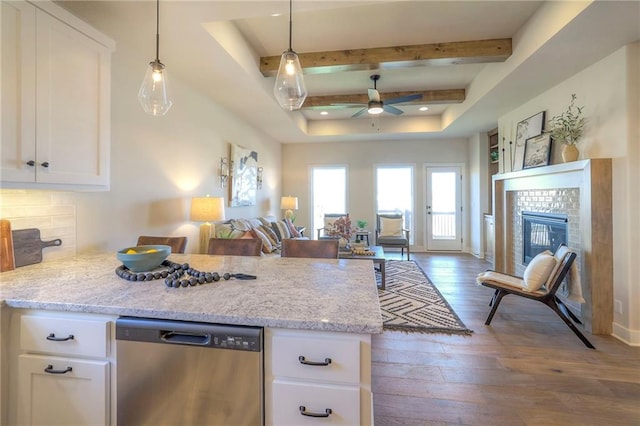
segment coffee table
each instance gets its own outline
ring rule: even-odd
[[[368,251],[372,251],[375,254],[371,255],[361,255],[353,254],[349,251],[341,252],[340,251],[338,257],[341,259],[351,259],[368,260],[372,260],[375,268],[375,264],[379,265],[381,276],[381,289],[385,290],[386,283],[385,256],[383,248],[380,246],[370,246]]]

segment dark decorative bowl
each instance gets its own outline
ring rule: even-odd
[[[152,270],[160,265],[171,253],[171,247],[167,245],[144,245],[140,246],[137,246],[125,248],[117,252],[117,259],[121,261],[127,268],[134,272],[143,272]]]

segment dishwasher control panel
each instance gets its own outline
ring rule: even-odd
[[[263,327],[239,326],[169,320],[162,320],[132,317],[120,317],[116,322],[116,340],[121,340],[150,343],[198,346],[211,348],[261,352],[263,348]]]

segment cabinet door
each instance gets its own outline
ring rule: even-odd
[[[0,5],[1,9],[1,79],[0,138],[2,155],[0,157],[0,174],[2,181],[35,182],[35,166],[29,166],[26,162],[35,161],[35,114],[36,90],[35,70],[36,58],[35,35],[35,6],[23,1],[1,1]]]
[[[108,48],[45,12],[36,10],[36,39],[37,69],[36,73],[37,101],[36,133],[37,137],[36,180],[42,183],[53,183],[99,185],[107,185],[109,177],[110,65],[110,52]]]
[[[92,361],[69,358],[41,356],[25,354],[19,356],[18,367],[18,424],[25,425],[104,425],[108,425],[109,365],[108,361]],[[59,374],[46,372],[47,368],[57,370]],[[70,368],[71,370],[65,373],[59,373]]]

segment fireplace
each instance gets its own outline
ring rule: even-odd
[[[559,214],[545,213],[522,211],[522,242],[523,264],[526,265],[538,254],[546,250],[555,252],[560,245],[568,243],[568,218],[566,214]]]

